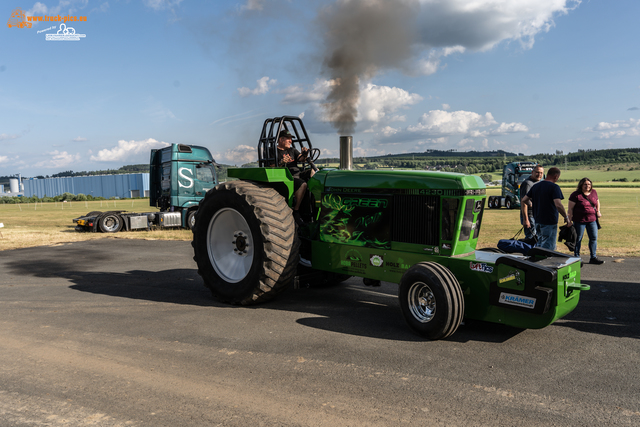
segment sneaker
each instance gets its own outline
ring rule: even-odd
[[[596,257],[594,257],[590,259],[589,264],[601,265],[606,261],[601,260]]]

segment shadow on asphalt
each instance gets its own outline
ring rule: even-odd
[[[640,338],[640,318],[636,312],[640,304],[640,285],[633,283],[625,283],[583,280],[582,282],[591,285],[591,290],[581,293],[580,301],[576,309],[566,317],[558,326],[569,327],[579,331],[617,337]]]
[[[26,257],[10,261],[5,265],[12,274],[46,278],[62,278],[73,283],[70,288],[78,291],[109,296],[165,303],[212,307],[230,307],[212,299],[210,292],[203,284],[195,268],[154,271],[140,269],[123,272],[112,272],[96,271],[102,266],[118,263],[117,257],[103,251],[86,248],[76,254],[69,246],[58,250],[55,257],[36,260]],[[297,323],[308,327],[345,334],[397,341],[426,341],[409,329],[402,316],[396,296],[398,286],[387,282],[376,288],[365,287],[359,278],[352,278],[344,284],[320,288],[290,289],[267,303],[254,306],[243,307],[235,306],[239,310],[280,310],[307,314],[311,316],[298,319]],[[463,324],[449,340],[456,342],[479,341],[501,343],[513,337],[522,330],[481,322],[471,322]],[[94,259],[92,271],[83,271],[87,259]]]
[[[70,245],[59,249],[43,260],[27,256],[14,259],[5,264],[9,271],[15,274],[46,278],[60,277],[72,282],[71,289],[96,294],[166,303],[213,307],[230,307],[213,300],[209,291],[204,287],[195,267],[155,271],[136,269],[124,272],[95,271],[123,262],[127,255],[110,253],[98,248],[76,247]],[[290,289],[268,303],[249,307],[237,307],[237,309],[264,309],[306,313],[312,316],[296,320],[299,324],[313,328],[346,334],[398,341],[425,341],[410,330],[403,319],[397,299],[397,284],[384,283],[378,288],[365,287],[359,278],[352,278],[343,284],[332,287],[304,289]],[[593,285],[591,291],[582,293],[578,307],[557,325],[585,332],[620,337],[640,338],[640,323],[634,313],[640,302],[640,287],[632,284],[605,282],[586,283]],[[504,343],[518,334],[523,330],[502,325],[477,321],[466,321],[448,341],[463,343],[472,341],[479,342]]]

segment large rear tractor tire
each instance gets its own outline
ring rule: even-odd
[[[248,305],[266,301],[284,290],[293,280],[299,258],[299,241],[292,212],[284,198],[274,189],[254,182],[237,180],[219,184],[207,193],[196,214],[192,245],[194,249],[194,259],[198,266],[198,273],[217,301],[238,305]]]
[[[452,335],[457,329],[462,321],[464,314],[464,300],[461,288],[457,280],[450,270],[439,264],[432,262],[422,262],[411,267],[402,277],[399,288],[399,303],[405,319],[410,327],[419,334],[432,340],[443,339]]]
[[[124,222],[123,218],[119,215],[115,213],[107,213],[98,218],[98,225],[101,231],[105,233],[112,233],[119,232],[123,228]]]

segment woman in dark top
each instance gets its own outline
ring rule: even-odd
[[[580,256],[581,241],[585,230],[586,229],[589,238],[590,264],[601,264],[605,262],[596,257],[598,228],[596,220],[601,217],[600,204],[596,190],[592,186],[592,181],[587,178],[583,178],[579,183],[576,190],[569,196],[568,214],[569,220],[573,221],[577,234],[574,256]]]

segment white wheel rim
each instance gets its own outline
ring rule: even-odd
[[[209,224],[207,235],[207,247],[209,259],[217,274],[227,282],[236,283],[245,278],[251,269],[254,251],[254,242],[247,222],[239,212],[230,208],[224,208],[215,213]]]
[[[408,305],[412,315],[417,320],[422,323],[427,323],[433,319],[436,311],[436,300],[433,292],[428,285],[422,282],[417,282],[412,284],[409,290],[407,298],[408,298]]]
[[[120,222],[119,217],[112,215],[110,215],[103,220],[103,224],[106,231],[112,232],[118,229]]]

